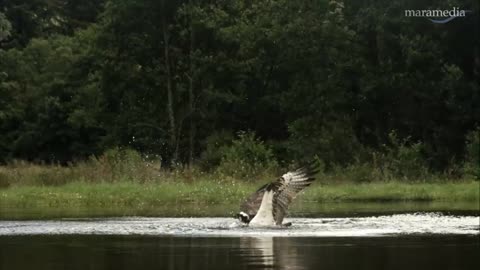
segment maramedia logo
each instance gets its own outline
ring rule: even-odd
[[[468,12],[471,12],[468,10],[462,10],[457,7],[447,10],[405,10],[405,16],[408,17],[424,17],[428,19],[434,23],[439,23],[441,24],[446,23],[458,17],[465,17]]]

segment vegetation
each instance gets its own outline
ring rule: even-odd
[[[102,208],[104,212],[113,208],[121,209],[125,207],[141,208],[160,207],[195,204],[204,206],[215,205],[231,206],[230,212],[236,210],[240,202],[250,193],[259,188],[257,184],[235,181],[213,180],[207,177],[196,182],[190,183],[174,181],[167,181],[159,183],[149,183],[125,182],[92,184],[83,182],[75,182],[60,186],[22,186],[0,190],[0,201],[4,206],[17,207],[65,208],[74,209],[79,207]],[[466,181],[457,183],[446,182],[428,183],[420,183],[382,182],[358,184],[351,183],[331,184],[316,184],[309,189],[299,198],[300,202],[316,202],[320,203],[337,202],[395,202],[410,201],[471,202],[478,206],[480,196],[477,182]]]
[[[5,188],[0,189],[0,204],[16,207],[113,207],[163,207],[173,205],[194,203],[200,205],[236,205],[257,188],[261,183],[275,179],[276,174],[267,170],[251,178],[236,178],[229,174],[225,174],[222,165],[216,171],[209,173],[188,169],[164,170],[159,167],[159,162],[143,160],[138,153],[132,150],[114,149],[97,158],[92,158],[87,161],[68,166],[52,165],[38,165],[19,162],[0,167],[0,185]],[[383,173],[379,170],[362,165],[358,167],[351,167],[327,172],[323,171],[318,174],[318,181],[301,196],[301,201],[319,202],[378,201],[422,201],[479,202],[480,196],[479,183],[470,178],[452,180],[443,175],[428,175],[427,178],[408,180],[402,178],[368,179],[369,175],[377,177]],[[390,177],[396,174],[383,172]],[[245,172],[241,165],[238,172]]]
[[[253,1],[237,0],[215,1],[193,0],[160,1],[144,0],[50,0],[26,1],[13,0],[0,2],[0,203],[32,207],[41,205],[101,207],[107,205],[129,207],[170,205],[181,201],[207,204],[236,203],[260,184],[305,161],[315,159],[322,165],[319,184],[306,191],[301,200],[320,202],[343,201],[478,201],[480,172],[480,67],[479,6],[471,1],[458,0],[452,1],[403,0],[387,1],[326,0],[312,1],[264,0]],[[405,9],[449,9],[453,7],[473,11],[446,24],[435,24],[424,18],[405,17]]]
[[[478,177],[478,151],[465,143],[478,146],[478,128],[480,124],[480,73],[478,25],[479,6],[471,1],[442,1],[434,4],[430,1],[404,0],[370,2],[349,0],[294,1],[280,0],[247,1],[243,0],[211,1],[90,0],[56,1],[39,0],[30,2],[4,1],[0,4],[0,162],[7,164],[21,160],[42,164],[86,164],[110,149],[130,148],[161,161],[162,169],[188,165],[208,172],[217,171],[237,177],[248,178],[265,170],[272,171],[279,163],[282,167],[317,157],[329,172],[358,170],[363,182],[375,179],[423,179],[429,174],[449,174],[447,178]],[[435,24],[424,18],[404,17],[405,9],[451,9],[452,5],[471,12],[446,24]],[[85,174],[86,182],[96,177]],[[75,171],[69,167],[55,170]],[[235,164],[242,169],[236,172]]]

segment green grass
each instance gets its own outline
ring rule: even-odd
[[[133,182],[115,183],[102,183],[98,184],[86,183],[72,183],[61,186],[18,186],[0,190],[0,202],[11,205],[28,206],[38,205],[57,206],[63,206],[67,205],[76,206],[134,206],[174,204],[191,202],[207,204],[226,203],[237,201],[247,194],[247,186],[234,184],[219,184],[212,182],[203,181],[193,184],[168,182],[159,184],[149,183],[142,184]]]
[[[8,205],[23,207],[31,207],[41,205],[51,207],[69,206],[76,207],[82,206],[91,207],[150,207],[185,203],[208,204],[234,204],[239,203],[251,192],[255,191],[258,185],[254,184],[235,181],[224,182],[208,181],[203,180],[198,182],[186,183],[182,182],[146,183],[127,182],[121,183],[102,183],[96,184],[81,182],[71,183],[60,186],[18,186],[0,189],[0,203]],[[299,196],[298,200],[309,202],[345,202],[400,201],[433,201],[456,202],[460,201],[479,202],[479,182],[473,182],[443,183],[405,183],[395,182],[373,183],[317,184],[312,186]]]
[[[333,201],[427,201],[448,201],[452,202],[461,201],[479,201],[480,183],[475,181],[455,182],[419,183],[406,183],[391,181],[393,182],[352,183],[319,186],[306,191],[304,199],[308,200],[328,202]]]
[[[22,162],[16,162],[0,167],[0,216],[10,209],[46,209],[50,211],[57,209],[73,213],[82,209],[99,209],[100,216],[109,209],[124,210],[126,214],[170,215],[175,216],[207,215],[206,209],[214,209],[220,215],[237,208],[240,203],[263,183],[275,179],[275,175],[265,174],[249,181],[238,179],[219,173],[206,173],[193,169],[163,170],[159,164],[143,161],[140,157],[133,155],[120,161],[105,157],[95,158],[68,166],[48,165],[38,165]],[[460,179],[451,178],[447,175],[437,175],[431,174],[413,179],[372,177],[379,174],[370,167],[351,167],[346,170],[338,170],[317,175],[318,180],[301,194],[292,207],[295,208],[305,202],[311,207],[318,209],[330,203],[335,204],[342,203],[351,205],[356,203],[379,202],[386,205],[391,202],[439,202],[458,206],[468,204],[469,209],[478,209],[480,193],[480,182],[468,178]]]

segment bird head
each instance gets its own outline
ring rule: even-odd
[[[236,214],[235,218],[236,218],[240,221],[247,224],[250,222],[250,216],[244,212],[243,211]]]

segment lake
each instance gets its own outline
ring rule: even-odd
[[[287,219],[294,224],[287,228],[251,228],[242,226],[233,219],[222,217],[169,218],[157,217],[153,213],[139,217],[129,212],[123,215],[110,211],[104,217],[98,209],[89,214],[85,208],[76,215],[63,215],[58,212],[47,214],[45,210],[41,213],[29,210],[3,208],[0,217],[0,269],[212,269],[457,269],[480,269],[480,236],[479,232],[480,222],[479,211],[470,207],[468,211],[455,208],[449,209],[424,205],[416,208],[411,205],[366,204],[362,206],[358,203],[350,215],[346,210],[315,212],[313,206],[304,206],[305,211],[292,213],[293,217]]]
[[[122,269],[242,269],[265,268],[290,269],[443,269],[480,269],[478,236],[427,236],[320,238],[310,237],[173,237],[139,236],[94,236],[63,235],[59,236],[18,236],[0,237],[0,263],[1,269]]]

